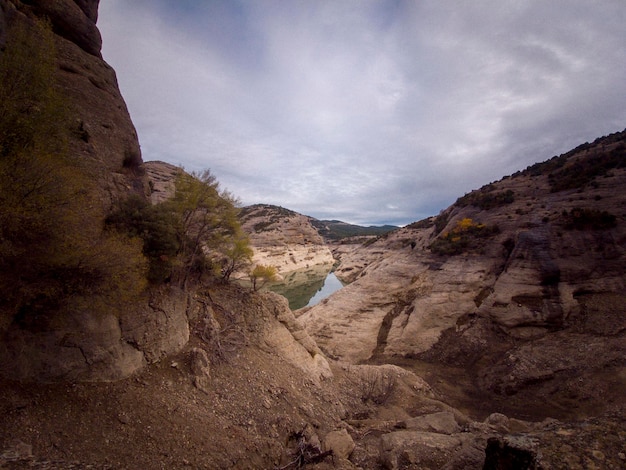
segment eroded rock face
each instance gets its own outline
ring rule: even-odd
[[[626,133],[619,133],[571,154],[561,168],[593,167],[594,159],[617,162],[585,187],[554,191],[555,181],[546,174],[528,172],[490,185],[468,198],[479,202],[454,204],[437,218],[400,229],[372,244],[343,254],[336,275],[354,282],[324,302],[304,311],[299,319],[327,355],[355,363],[414,360],[463,368],[481,392],[517,398],[521,412],[524,393],[532,392],[542,413],[550,413],[548,406],[539,406],[548,397],[559,396],[551,411],[556,414],[575,413],[570,402],[582,403],[581,414],[613,406],[619,391],[626,391],[626,381],[623,377],[626,310],[626,225],[625,198],[626,172],[615,158],[626,149]],[[453,233],[438,254],[430,245],[447,233]],[[480,232],[485,225],[485,236],[468,236],[459,228],[464,224]],[[512,192],[507,203],[487,204],[508,191]],[[459,251],[454,243],[466,243]]]
[[[150,364],[180,350],[189,341],[189,321],[198,307],[189,294],[177,288],[164,286],[158,289],[152,289],[148,295],[149,299],[146,303],[142,303],[136,308],[122,314],[120,320],[123,340],[129,343],[142,352],[145,360]]]
[[[96,25],[98,0],[48,0],[16,1],[0,0],[0,48],[6,46],[6,29],[16,25],[32,28],[36,19],[49,19],[53,31],[58,65],[56,80],[69,111],[68,153],[83,163],[82,167],[97,184],[103,210],[107,211],[118,199],[127,197],[131,193],[146,195],[148,191],[147,181],[140,167],[142,162],[137,135],[118,87],[115,71],[102,59],[100,51],[102,41]],[[14,323],[4,332],[0,351],[2,375],[24,380],[115,380],[133,373],[157,356],[171,352],[184,343],[184,328],[179,324],[168,330],[158,329],[169,322],[158,322],[156,330],[145,333],[156,324],[149,322],[140,327],[134,318],[133,334],[143,329],[146,345],[137,337],[127,339],[121,312],[112,312],[95,315],[87,306],[63,314],[63,319],[54,319],[49,324],[25,327]],[[151,342],[158,334],[164,337]],[[169,314],[175,316],[177,306]]]
[[[96,25],[99,0],[33,0],[29,2],[21,2],[31,6],[35,15],[49,19],[53,26],[55,33],[80,47],[84,51],[101,59],[101,52],[102,40]]]
[[[70,153],[86,161],[85,167],[97,180],[102,191],[103,203],[106,209],[115,201],[131,192],[148,194],[147,180],[140,169],[142,161],[137,134],[119,89],[115,72],[102,58],[100,51],[102,42],[100,34],[96,26],[98,0],[44,0],[11,2],[0,0],[0,47],[2,42],[4,22],[7,27],[16,22],[30,24],[33,18],[46,18],[50,20],[55,37],[58,63],[58,83],[69,105],[72,118],[71,137],[68,142]]]
[[[45,330],[28,330],[14,326],[7,331],[0,345],[0,374],[18,380],[47,382],[52,381],[99,381],[116,380],[134,373],[146,364],[143,354],[122,339],[122,333],[118,318],[112,315],[94,316],[88,310],[74,312],[66,317],[63,322]]]
[[[333,266],[334,259],[330,250],[318,232],[312,225],[308,217],[280,207],[260,204],[244,208],[240,216],[243,230],[249,235],[251,245],[254,251],[253,262],[256,264],[271,265],[277,268],[279,274],[310,268],[321,265]]]
[[[315,342],[296,320],[285,298],[271,292],[261,294],[266,304],[272,308],[274,317],[280,324],[268,323],[269,328],[265,331],[263,339],[265,345],[282,356],[288,361],[308,374],[314,382],[318,383],[322,380],[332,378],[333,375],[328,361]]]
[[[175,194],[176,189],[175,186],[176,179],[182,170],[181,168],[165,162],[157,161],[144,162],[143,168],[145,169],[149,181],[150,191],[150,199],[153,204],[157,204],[172,198]]]

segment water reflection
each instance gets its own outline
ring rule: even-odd
[[[330,272],[325,279],[322,286],[309,301],[306,306],[312,306],[318,303],[322,300],[343,287],[342,283],[336,276],[334,272]]]
[[[314,305],[337,290],[344,286],[339,280],[331,271],[332,266],[328,265],[324,265],[313,269],[294,271],[283,276],[284,280],[279,283],[269,284],[266,288],[283,296],[288,299],[290,308],[294,310],[308,306]]]

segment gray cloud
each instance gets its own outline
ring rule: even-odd
[[[604,134],[626,127],[626,28],[626,4],[621,0],[569,0],[512,2],[488,1],[459,2],[443,1],[222,1],[112,0],[101,3],[99,25],[103,35],[105,59],[116,69],[121,88],[138,131],[145,160],[165,160],[192,170],[210,168],[222,184],[248,204],[259,202],[278,204],[318,218],[334,218],[357,223],[406,223],[437,213],[463,193]]]

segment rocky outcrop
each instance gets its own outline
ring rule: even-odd
[[[29,5],[33,13],[39,17],[48,19],[52,24],[55,33],[78,46],[84,51],[101,59],[102,40],[96,25],[99,0],[67,0],[63,1],[53,0],[34,0],[29,2],[21,2]]]
[[[119,199],[134,193],[146,196],[150,188],[141,168],[142,159],[137,135],[118,87],[115,71],[100,57],[101,37],[96,25],[98,0],[54,0],[14,1],[0,0],[0,48],[6,47],[6,30],[15,27],[35,30],[35,20],[44,19],[50,22],[58,66],[54,78],[68,112],[67,150],[73,161],[80,161],[81,167],[96,184],[103,215]],[[136,309],[130,305],[127,312],[107,311],[95,315],[88,305],[78,306],[39,325],[24,326],[14,322],[3,327],[0,349],[0,368],[3,375],[23,380],[115,380],[133,373],[148,363],[179,348],[185,341],[185,326],[175,318],[185,317],[187,310],[172,303],[165,307],[147,305]]]
[[[285,298],[271,292],[261,294],[267,305],[273,309],[273,315],[278,321],[281,327],[274,325],[265,332],[263,341],[269,349],[281,355],[288,361],[308,374],[315,383],[333,376],[328,361],[313,339],[309,335],[305,329],[297,322]]]
[[[148,178],[150,190],[150,199],[153,204],[158,204],[174,196],[175,192],[175,185],[176,179],[182,170],[181,168],[165,162],[157,161],[151,161],[143,163],[143,168],[146,172]]]
[[[65,316],[39,328],[21,328],[16,325],[11,326],[0,343],[0,375],[26,381],[102,381],[117,380],[135,373],[147,364],[154,363],[166,356],[179,351],[189,341],[189,319],[193,317],[199,306],[180,290],[167,288],[150,292],[147,299],[140,299],[120,314],[93,315],[88,306],[70,312]]]
[[[626,222],[625,201],[622,188],[626,183],[626,171],[620,162],[626,148],[626,133],[618,133],[548,162],[544,173],[535,168],[490,185],[463,198],[435,218],[406,226],[371,244],[343,254],[335,275],[354,281],[320,305],[302,311],[299,319],[327,355],[355,363],[368,361],[410,364],[410,360],[465,368],[470,393],[492,393],[494,397],[517,397],[498,402],[507,407],[519,402],[516,412],[522,412],[523,404],[551,399],[552,410],[535,406],[538,415],[577,415],[570,402],[586,403],[580,411],[583,416],[591,410],[603,410],[626,389],[626,382],[621,378],[625,365],[624,358]],[[571,175],[579,175],[582,168],[600,175],[583,185]],[[575,185],[570,189],[561,189],[557,175]],[[607,373],[616,378],[607,381]]]
[[[47,18],[51,23],[55,38],[58,65],[57,82],[68,103],[72,117],[71,137],[68,141],[70,153],[85,162],[85,167],[97,181],[102,191],[103,204],[107,207],[114,201],[132,192],[148,194],[147,180],[140,169],[142,161],[137,134],[118,86],[115,71],[102,59],[100,51],[102,41],[96,25],[98,0],[57,0],[15,1],[0,0],[0,43],[3,35],[2,23],[9,27],[17,22],[30,25],[33,18]]]
[[[258,204],[244,208],[241,212],[240,218],[243,230],[249,235],[251,245],[254,251],[253,262],[256,264],[271,265],[277,268],[279,275],[292,271],[309,269],[321,265],[333,266],[334,259],[330,250],[311,222],[309,218],[295,212],[276,206]]]
[[[0,346],[0,375],[26,381],[65,381],[116,380],[134,373],[146,364],[143,354],[122,339],[122,333],[118,319],[114,316],[95,317],[88,311],[75,311],[72,315],[65,318],[63,324],[41,331],[32,331],[13,327],[6,332]]]
[[[167,286],[151,290],[148,295],[149,299],[145,304],[141,303],[135,308],[123,313],[120,318],[121,331],[123,340],[132,345],[142,353],[146,362],[153,363],[165,357],[178,351],[188,343],[190,333],[189,321],[194,318],[199,307],[193,300],[191,295],[177,288]]]

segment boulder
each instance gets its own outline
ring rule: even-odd
[[[444,411],[416,417],[405,420],[404,423],[406,429],[412,430],[425,431],[449,435],[457,433],[461,430],[457,422],[453,413]]]
[[[324,451],[332,451],[334,457],[341,459],[348,459],[355,448],[355,444],[352,438],[349,434],[346,429],[339,430],[330,432],[324,437],[323,444]]]
[[[407,468],[423,468],[427,469],[444,468],[481,468],[484,457],[484,451],[471,435],[449,435],[419,431],[405,430],[384,434],[381,438],[381,458],[384,468],[391,470]]]
[[[118,317],[111,314],[94,315],[86,309],[70,312],[64,316],[63,320],[52,325],[34,329],[24,329],[13,324],[5,334],[0,345],[0,374],[17,380],[47,382],[60,381],[101,381],[118,380],[132,374],[144,366],[146,362],[142,353],[123,340]]]
[[[180,351],[188,342],[190,333],[189,324],[187,313],[189,305],[188,295],[182,290],[172,287],[164,287],[150,292],[148,301],[137,309],[126,312],[120,317],[121,329],[124,339],[141,351],[148,363],[153,363],[166,356]]]
[[[284,358],[289,362],[308,373],[315,383],[333,376],[328,360],[324,357],[316,343],[296,320],[285,298],[270,292],[260,294],[266,305],[270,307],[274,321],[270,321],[265,324],[265,332],[263,336],[264,345]]]
[[[210,360],[205,350],[200,348],[195,347],[190,350],[190,366],[192,374],[194,386],[202,391],[207,392],[210,382]]]

